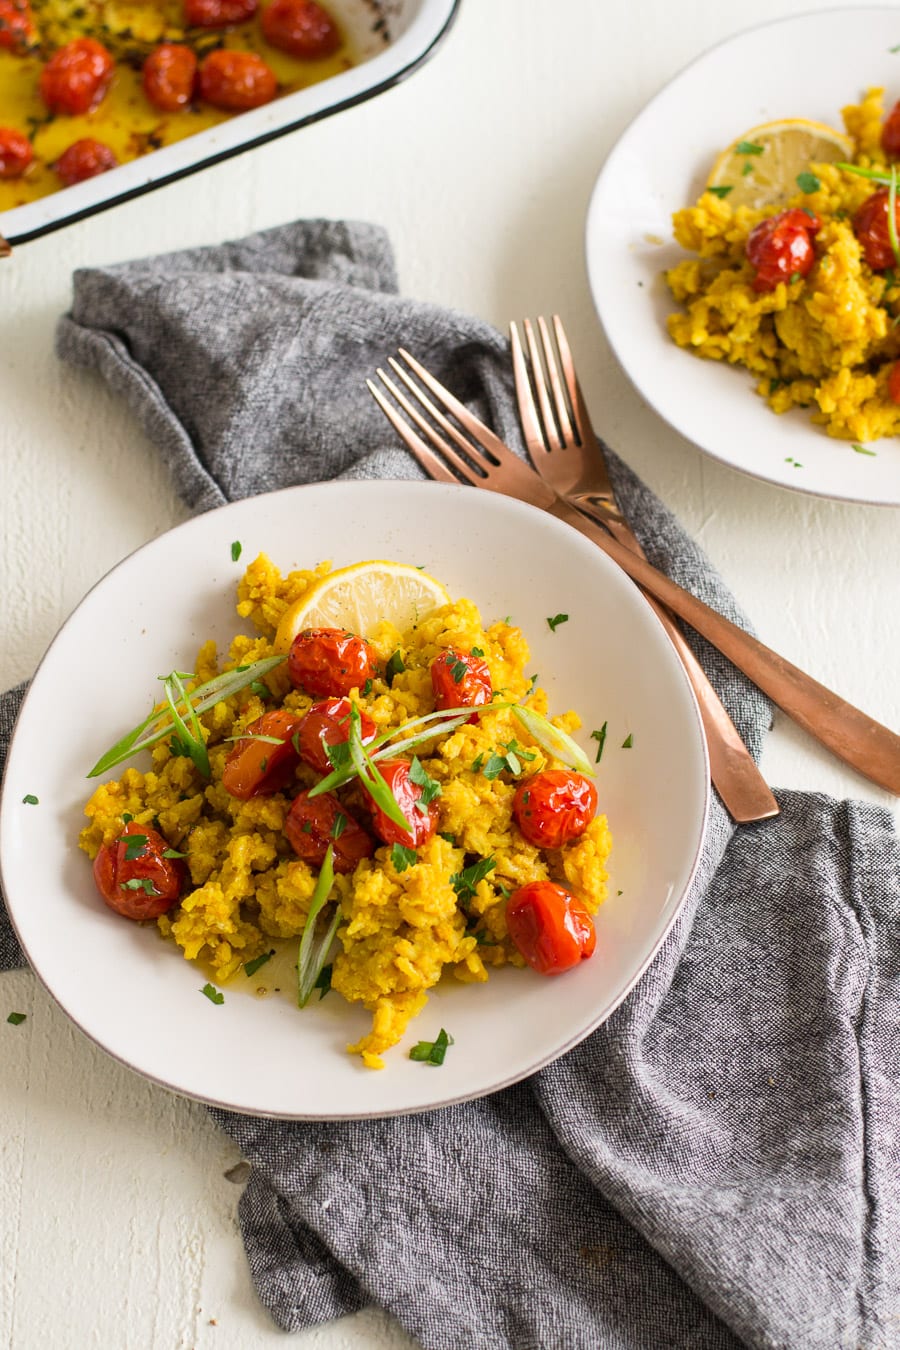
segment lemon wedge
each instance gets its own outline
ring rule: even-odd
[[[276,652],[287,652],[296,634],[308,628],[323,627],[343,628],[366,638],[382,621],[388,621],[402,632],[411,628],[433,610],[451,602],[451,596],[441,583],[416,566],[381,560],[373,560],[356,563],[328,573],[285,612],[279,623],[274,643]]]
[[[793,118],[759,125],[747,131],[718,155],[708,180],[707,189],[716,189],[733,207],[746,206],[756,209],[782,204],[802,190],[797,181],[798,175],[808,172],[812,164],[850,160],[853,155],[853,144],[849,137],[826,124],[802,118]]]

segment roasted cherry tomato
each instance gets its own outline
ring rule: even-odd
[[[865,261],[874,270],[883,270],[896,265],[896,259],[891,242],[888,217],[889,188],[881,188],[864,201],[853,216],[853,230],[860,244]],[[900,198],[895,204],[895,220],[900,234]]]
[[[33,148],[27,137],[16,129],[0,125],[0,179],[9,180],[22,176],[33,160]]]
[[[39,83],[41,96],[50,111],[57,114],[76,115],[89,112],[99,104],[108,89],[114,70],[114,58],[103,45],[93,39],[85,37],[72,40],[54,53],[41,72]]]
[[[458,707],[482,706],[491,703],[493,690],[489,668],[481,658],[470,653],[461,653],[451,647],[433,660],[430,669],[431,681],[437,710]],[[479,719],[476,714],[468,720],[475,722]]]
[[[746,253],[749,261],[756,270],[753,286],[757,292],[769,292],[774,290],[780,282],[789,282],[794,274],[805,278],[815,262],[815,253],[812,240],[821,227],[820,218],[800,208],[793,208],[761,221],[751,232],[746,243]]]
[[[121,834],[114,844],[102,846],[95,859],[93,869],[96,885],[106,904],[122,916],[135,920],[154,919],[176,905],[187,875],[182,859],[163,856],[170,848],[164,837],[153,828],[131,821],[123,827]]]
[[[326,793],[310,798],[308,791],[301,791],[294,800],[284,824],[285,835],[299,857],[313,866],[321,867],[329,844],[334,844],[333,866],[336,873],[350,873],[362,859],[372,856],[375,848],[375,841],[353,816],[349,814],[333,794]]]
[[[54,168],[65,185],[70,186],[103,173],[117,166],[118,161],[112,149],[103,143],[91,138],[82,138],[67,148],[55,163]]]
[[[882,148],[887,156],[894,158],[900,157],[900,102],[897,102],[886,118],[882,128],[881,141]]]
[[[274,73],[261,58],[250,52],[233,50],[217,49],[204,58],[199,67],[199,88],[202,97],[213,106],[228,111],[242,111],[260,106],[272,100],[277,92],[277,80]]]
[[[527,963],[539,973],[550,975],[562,973],[590,957],[595,950],[596,936],[592,918],[578,899],[562,887],[549,881],[536,881],[525,885],[514,892],[507,903],[506,918],[510,938]]]
[[[596,811],[598,800],[597,789],[591,780],[582,774],[565,770],[545,770],[523,781],[516,790],[512,810],[514,819],[526,841],[539,848],[550,849],[560,848],[583,833]]]
[[[888,379],[888,393],[890,400],[896,404],[900,404],[900,361],[895,361],[891,368]]]
[[[173,112],[185,108],[191,101],[195,86],[198,64],[196,55],[188,46],[171,43],[164,43],[151,52],[144,62],[142,73],[143,88],[148,101],[159,110]]]
[[[346,743],[349,737],[351,703],[348,698],[333,698],[313,703],[302,720],[297,738],[297,743],[301,759],[321,774],[330,773],[332,766],[326,747]],[[373,740],[376,734],[376,726],[368,716],[360,710],[360,733],[363,744],[367,744]]]
[[[316,696],[345,696],[354,689],[363,687],[367,679],[374,678],[378,672],[378,657],[376,651],[366,640],[343,629],[328,628],[302,630],[294,639],[288,655],[288,674],[293,686]]]
[[[224,27],[244,22],[253,17],[257,8],[257,0],[184,0],[184,14],[185,22],[188,27],[202,27],[211,28]]]
[[[325,10],[313,0],[272,0],[261,12],[260,24],[264,37],[272,46],[300,59],[320,59],[331,55],[340,47],[341,37],[336,24]]]
[[[243,800],[281,790],[291,782],[299,757],[293,739],[300,729],[301,718],[285,709],[276,709],[264,714],[248,726],[243,737],[234,744],[226,759],[222,776],[223,787],[233,796]],[[278,744],[262,739],[252,737],[278,737]]]
[[[0,49],[9,49],[20,53],[33,43],[36,33],[32,12],[28,0],[0,0]]]
[[[423,811],[418,804],[423,794],[423,785],[413,783],[410,777],[411,763],[406,760],[379,760],[378,767],[409,825],[405,831],[372,801],[373,826],[377,835],[385,843],[417,848],[428,841],[436,831],[438,816],[438,804],[436,800],[429,802]]]

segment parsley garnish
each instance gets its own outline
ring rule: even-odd
[[[390,688],[395,677],[406,670],[400,651],[396,650],[389,659],[386,665],[385,674],[386,682]]]
[[[367,697],[372,693],[373,683],[371,677],[367,678],[363,687],[363,696]]]
[[[460,683],[466,675],[468,667],[464,659],[448,653],[446,660],[446,664],[450,671],[454,683]]]
[[[231,555],[232,561],[238,561],[242,552],[242,545],[238,540],[231,543]]]
[[[465,868],[461,872],[452,874],[449,879],[460,903],[464,903],[476,895],[476,886],[496,867],[496,861],[492,858],[482,858],[477,862]]]
[[[622,748],[633,748],[633,734],[630,732],[622,744]]]
[[[439,832],[441,838],[443,839],[452,846],[456,846],[456,839],[455,835],[449,832]]]
[[[802,172],[796,176],[796,183],[802,193],[812,193],[818,191],[821,186],[820,181],[816,175],[810,172]]]
[[[756,156],[761,155],[764,151],[764,147],[756,143],[745,141],[741,141],[734,147],[737,154],[748,156]]]
[[[474,646],[471,650],[471,655],[480,658],[484,658],[484,651],[480,647]]]
[[[27,1015],[20,1012],[11,1012],[6,1019],[9,1024],[15,1025],[19,1025],[26,1020]]]
[[[504,745],[506,755],[501,755],[495,750],[490,756],[482,771],[484,776],[491,782],[503,771],[507,771],[516,776],[520,775],[523,771],[521,760],[533,761],[536,757],[535,753],[527,751],[518,745],[517,741],[514,739]]]
[[[599,763],[603,753],[607,732],[608,723],[605,721],[599,730],[596,729],[591,732],[591,738],[599,742],[595,759],[595,763]]]
[[[327,758],[335,770],[344,770],[349,768],[351,763],[350,745],[348,741],[341,741],[331,744],[323,742]]]
[[[331,830],[331,837],[336,840],[339,839],[347,825],[347,817],[342,812],[338,812],[335,817]]]
[[[271,692],[268,686],[263,681],[254,680],[249,687],[250,691],[263,699],[271,698]]]
[[[853,444],[852,448],[856,453],[875,457],[877,452],[867,447],[857,444]]]
[[[333,964],[328,964],[323,966],[312,988],[320,990],[319,997],[320,1001],[332,989],[332,978]]]
[[[132,834],[119,837],[115,842],[125,844],[125,861],[133,861],[144,855],[148,841],[148,836],[143,834]]]
[[[395,843],[392,847],[391,854],[391,860],[395,869],[398,873],[406,870],[417,862],[417,852],[415,849]]]
[[[443,1064],[447,1048],[454,1043],[452,1037],[442,1028],[434,1042],[420,1041],[410,1049],[409,1056],[411,1060],[427,1063],[438,1066]]]
[[[268,962],[275,953],[273,948],[245,964],[243,968],[246,976],[250,977],[256,973],[264,964]]]
[[[200,991],[205,996],[214,1004],[219,1005],[224,1004],[224,994],[219,990],[214,987],[211,983],[207,982]]]
[[[425,813],[427,807],[433,799],[441,794],[441,787],[438,781],[430,777],[418,758],[414,756],[410,766],[409,777],[411,782],[422,789],[420,797],[416,800],[415,805],[420,812]]]
[[[175,859],[181,859],[188,856],[185,852],[181,852],[171,848],[169,848],[163,851],[162,855],[164,858]]]
[[[726,186],[709,186],[706,190],[721,199],[727,196],[733,189],[733,185],[728,185]]]
[[[29,793],[24,796],[22,800],[23,804],[34,805],[39,804],[39,800],[37,796]]]
[[[471,767],[471,771],[476,773],[481,769],[484,758],[483,752],[480,752],[476,758],[472,763]]]
[[[568,621],[569,615],[564,613],[560,613],[552,617],[547,617],[547,623],[551,630],[555,632],[556,629],[559,625]]]
[[[158,895],[159,892],[151,878],[145,877],[143,878],[134,878],[124,882],[120,883],[123,889],[134,891],[141,890],[148,896]]]
[[[531,696],[537,684],[539,677],[540,676],[536,673],[530,677],[530,683],[524,697],[527,698]]]

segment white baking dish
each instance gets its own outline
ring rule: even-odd
[[[344,28],[358,62],[348,70],[124,164],[101,175],[0,214],[0,235],[12,245],[20,244],[229,157],[374,96],[398,83],[428,58],[451,25],[461,0],[329,0],[329,7]]]

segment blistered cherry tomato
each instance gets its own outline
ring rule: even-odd
[[[891,368],[888,379],[888,393],[890,400],[896,404],[900,404],[900,361],[895,361]]]
[[[106,904],[122,916],[136,920],[153,919],[171,909],[177,902],[187,875],[185,866],[179,858],[168,858],[163,855],[171,848],[164,837],[151,827],[132,821],[124,826],[121,834],[114,844],[102,846],[94,861],[93,869],[96,885]]]
[[[346,743],[349,737],[351,703],[348,698],[333,698],[313,703],[303,718],[298,732],[297,741],[301,759],[321,774],[330,773],[332,766],[326,747]],[[368,716],[360,710],[360,734],[363,744],[367,744],[373,740],[376,734],[376,726]]]
[[[889,188],[881,188],[864,201],[853,216],[853,230],[860,244],[865,261],[874,270],[883,270],[897,264],[891,243],[888,217]],[[900,231],[900,198],[895,204],[895,217]]]
[[[788,282],[794,274],[805,278],[815,262],[815,253],[812,240],[821,227],[821,221],[813,214],[799,208],[793,208],[761,221],[751,232],[746,243],[746,253],[749,261],[756,270],[753,286],[757,292],[771,292],[781,282]]]
[[[199,88],[202,97],[213,106],[228,111],[240,111],[255,108],[272,100],[277,92],[277,80],[274,73],[261,58],[250,52],[218,49],[206,56],[199,66]]]
[[[264,37],[272,46],[300,59],[321,59],[331,55],[340,47],[341,39],[339,30],[329,14],[314,0],[272,0],[261,12],[260,24]]]
[[[82,138],[67,148],[55,163],[54,168],[65,185],[70,186],[103,173],[117,166],[118,161],[112,149],[103,143],[91,138]]]
[[[514,892],[507,903],[506,918],[510,938],[527,963],[539,973],[550,975],[562,973],[590,957],[595,950],[596,936],[592,918],[578,899],[562,887],[549,881],[536,881],[525,885]]]
[[[461,653],[450,647],[431,662],[430,673],[436,708],[440,710],[456,707],[482,706],[491,702],[493,690],[489,668],[481,658],[470,653]],[[477,714],[468,720],[475,723],[478,719]]]
[[[0,125],[0,179],[8,180],[21,177],[32,162],[33,156],[33,148],[27,137],[16,129]]]
[[[526,841],[539,848],[552,849],[559,848],[582,834],[595,814],[598,801],[597,789],[591,780],[582,774],[565,770],[545,770],[523,781],[516,790],[512,810],[514,819]]]
[[[373,826],[377,835],[384,843],[416,848],[427,842],[435,834],[438,817],[438,802],[433,799],[421,810],[418,804],[423,794],[423,786],[412,782],[410,777],[411,763],[406,760],[379,760],[378,767],[409,826],[405,831],[372,801]]]
[[[900,102],[897,102],[883,123],[881,138],[881,145],[886,155],[893,158],[900,157]]]
[[[257,7],[257,0],[184,0],[184,12],[185,24],[189,27],[200,27],[211,28],[224,27],[247,21],[255,14]]]
[[[149,102],[162,111],[177,111],[186,107],[193,96],[198,64],[196,55],[188,46],[171,43],[164,43],[152,51],[145,60],[142,71],[143,88]]]
[[[362,688],[367,680],[378,674],[378,657],[376,651],[366,640],[343,629],[331,628],[301,630],[294,639],[288,655],[288,672],[292,685],[316,696],[344,696],[356,688]]]
[[[0,48],[21,52],[31,44],[36,37],[36,33],[32,12],[28,0],[0,0]]]
[[[333,845],[333,866],[336,873],[350,873],[362,859],[372,856],[375,848],[375,841],[353,816],[349,814],[333,794],[326,793],[310,798],[308,791],[301,791],[294,800],[284,824],[285,835],[299,857],[313,866],[321,867],[329,844]]]
[[[114,70],[114,58],[103,45],[93,39],[87,37],[74,39],[56,51],[41,72],[39,83],[41,96],[50,111],[59,114],[76,115],[88,112],[98,105],[108,89]]]
[[[285,709],[276,709],[264,714],[248,726],[243,737],[236,742],[226,758],[222,778],[223,785],[230,795],[245,800],[257,795],[270,794],[283,789],[293,778],[298,759],[298,754],[292,739],[300,730],[301,718]],[[278,737],[279,744],[253,737]]]

